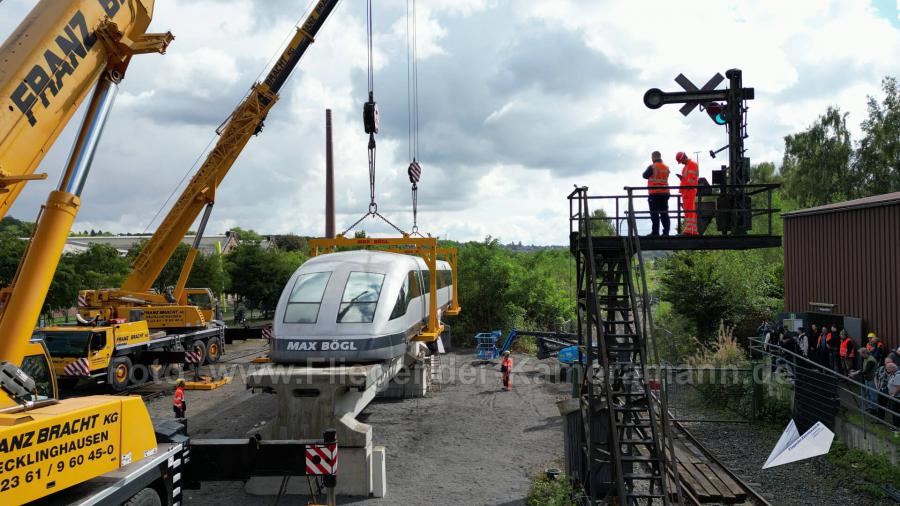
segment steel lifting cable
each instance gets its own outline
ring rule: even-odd
[[[370,201],[367,213],[340,234],[345,235],[366,218],[370,216],[379,218],[403,235],[407,234],[378,212],[378,208],[375,198],[376,146],[375,135],[379,130],[379,116],[378,107],[374,99],[374,74],[373,51],[373,15],[372,0],[367,0],[367,71],[368,101],[364,103],[363,113],[364,131],[369,134],[368,149],[368,159],[370,190]]]
[[[418,182],[421,176],[421,166],[417,160],[419,152],[418,139],[418,127],[419,121],[418,104],[417,39],[416,0],[407,0],[407,78],[408,132],[409,154],[411,161],[407,171],[411,185],[411,190],[413,213],[413,219],[412,234],[421,236],[418,230],[417,221]]]

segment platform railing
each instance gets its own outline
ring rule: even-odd
[[[653,190],[666,189],[670,191],[669,209],[666,214],[673,223],[672,235],[677,234],[682,227],[685,215],[682,198],[678,191],[682,189],[697,189],[697,216],[725,213],[733,215],[737,213],[749,213],[753,224],[759,216],[766,218],[766,225],[761,232],[749,232],[753,235],[775,235],[774,226],[774,218],[781,210],[773,206],[774,191],[781,185],[767,184],[726,185],[707,186],[709,185],[652,187]],[[580,216],[579,207],[575,201],[575,191],[569,195],[570,209],[570,233],[577,230],[578,220],[585,218],[593,224],[603,222],[609,223],[618,236],[627,235],[629,212],[636,202],[647,202],[651,188],[646,186],[624,188],[625,194],[615,195],[586,195],[580,196],[594,202],[589,208],[608,211],[612,210],[613,214],[602,218],[592,216],[584,217]],[[722,196],[735,189],[740,189],[744,195],[751,197],[753,205],[748,209],[718,207],[717,197]],[[633,210],[634,219],[640,223],[648,223],[651,219],[650,210]],[[721,232],[712,230],[714,215],[709,228],[701,235],[726,235]],[[714,209],[701,209],[700,202],[717,204]],[[760,197],[764,197],[764,205],[760,203]],[[593,230],[600,229],[594,226]]]
[[[870,387],[859,381],[839,373],[808,358],[772,343],[765,343],[758,337],[749,337],[750,353],[757,356],[765,356],[772,360],[773,369],[786,375],[792,381],[798,368],[814,371],[820,375],[835,380],[841,408],[844,413],[860,420],[866,432],[871,432],[870,427],[881,426],[892,431],[900,430],[900,426],[891,422],[900,419],[900,400]],[[876,399],[875,404],[869,399],[870,395]]]

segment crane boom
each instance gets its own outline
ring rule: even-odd
[[[264,80],[253,85],[249,93],[232,113],[220,131],[220,138],[152,237],[145,245],[134,263],[132,271],[122,286],[122,292],[145,292],[149,290],[169,259],[204,207],[214,202],[215,191],[252,136],[260,132],[267,114],[278,99],[278,93],[339,0],[319,0],[303,24],[296,32]]]
[[[0,48],[0,130],[0,219],[5,215],[27,181],[46,178],[45,174],[34,174],[45,155],[109,64],[106,46],[98,41],[97,27],[104,22],[114,23],[123,34],[122,42],[126,45],[141,38],[149,25],[155,0],[139,0],[132,2],[85,0],[43,0],[35,6]]]

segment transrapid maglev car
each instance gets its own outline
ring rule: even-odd
[[[401,355],[406,351],[409,340],[425,326],[429,312],[430,271],[421,257],[386,252],[365,250],[334,253],[315,257],[306,262],[291,276],[280,297],[273,322],[273,337],[269,356],[275,363],[368,363],[388,360]],[[448,262],[438,260],[436,268],[437,303],[440,310],[446,310],[452,298],[452,274]]]

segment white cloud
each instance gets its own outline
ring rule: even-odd
[[[881,76],[896,74],[900,53],[900,24],[881,15],[870,3],[835,0],[652,2],[577,0],[427,0],[418,3],[422,178],[419,221],[422,230],[464,241],[491,235],[524,243],[565,244],[568,232],[566,196],[577,183],[599,193],[620,193],[625,185],[643,185],[640,175],[655,148],[669,158],[678,150],[705,153],[726,143],[724,130],[697,111],[684,119],[673,105],[654,111],[644,108],[641,97],[647,88],[678,89],[672,79],[681,71],[699,85],[711,75],[735,67],[743,68],[745,84],[756,88],[756,100],[750,103],[750,155],[754,162],[781,160],[784,136],[806,127],[832,103],[850,114],[848,123],[855,134],[866,113],[866,94],[878,95]],[[135,57],[97,155],[76,227],[129,232],[141,231],[210,140],[218,126],[288,38],[309,0],[157,0],[152,31],[172,30],[176,38],[167,54]],[[365,212],[369,199],[366,140],[360,121],[366,86],[365,2],[341,2],[282,92],[262,134],[252,139],[221,186],[209,231],[217,233],[235,225],[270,233],[321,234],[324,222],[324,108],[333,108],[340,227],[349,225]],[[378,140],[377,202],[387,217],[407,229],[411,224],[406,135],[406,0],[376,1],[375,86],[384,121]],[[74,136],[78,115],[41,164],[50,180],[28,184],[11,214],[32,219],[57,178]],[[0,3],[0,38],[10,33],[35,0],[5,0]],[[703,176],[720,162],[701,154]]]

